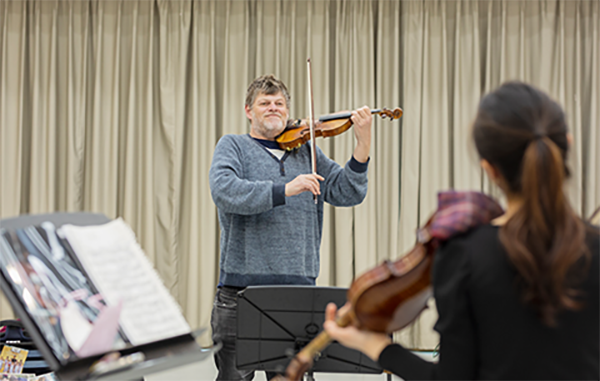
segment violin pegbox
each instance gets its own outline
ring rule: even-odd
[[[384,119],[389,118],[390,120],[399,119],[403,114],[403,112],[401,108],[395,108],[394,110],[390,110],[386,108],[383,108],[379,113],[379,114],[383,120]]]

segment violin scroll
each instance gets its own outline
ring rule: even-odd
[[[388,118],[391,120],[398,119],[403,116],[403,112],[401,108],[395,108],[394,110],[390,110],[386,108],[381,109],[383,110],[373,110],[375,111],[384,119]]]

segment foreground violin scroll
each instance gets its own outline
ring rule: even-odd
[[[435,251],[441,242],[480,225],[486,224],[504,212],[497,202],[480,192],[465,192],[447,191],[438,193],[438,208],[422,229],[417,231],[417,243],[410,252],[395,262],[386,261],[358,277],[352,284],[347,294],[347,299],[351,307],[336,319],[336,323],[341,327],[353,325],[361,329],[383,333],[389,333],[399,330],[414,321],[426,307],[428,299],[432,296],[431,271]],[[331,337],[323,330],[317,337],[303,348],[291,361],[284,376],[279,376],[273,379],[277,381],[297,381],[302,379],[304,373],[309,370],[316,355],[331,342]]]
[[[329,137],[336,136],[346,131],[351,127],[353,123],[351,119],[352,114],[347,112],[322,116],[315,122],[314,131],[315,137]],[[288,125],[286,129],[275,139],[282,149],[291,150],[300,147],[311,139],[309,122],[303,120],[298,120]],[[394,110],[384,109],[375,109],[371,110],[371,114],[378,114],[384,119],[396,120],[403,116],[403,112],[401,108],[395,108]]]

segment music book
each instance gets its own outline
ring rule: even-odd
[[[101,225],[79,226],[66,224],[57,229],[51,222],[19,229],[0,229],[0,272],[41,333],[59,362],[63,363],[128,347],[133,347],[187,334],[192,331],[182,314],[179,306],[169,292],[139,245],[131,228],[120,218]]]

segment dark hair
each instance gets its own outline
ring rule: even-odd
[[[283,82],[275,77],[272,73],[267,75],[264,75],[257,78],[250,84],[247,90],[245,104],[246,106],[251,107],[259,94],[273,95],[281,92],[285,99],[288,109],[290,105],[290,97],[287,88]]]
[[[590,254],[585,244],[585,226],[572,209],[563,189],[564,180],[569,174],[566,162],[568,146],[566,121],[562,108],[545,93],[525,83],[508,82],[484,97],[480,103],[473,129],[473,136],[478,153],[502,174],[508,192],[522,197],[523,205],[500,229],[499,236],[511,262],[517,270],[523,300],[535,310],[545,325],[556,326],[556,315],[562,310],[577,310],[582,306],[578,300],[577,281],[584,268],[580,263],[588,263]]]

